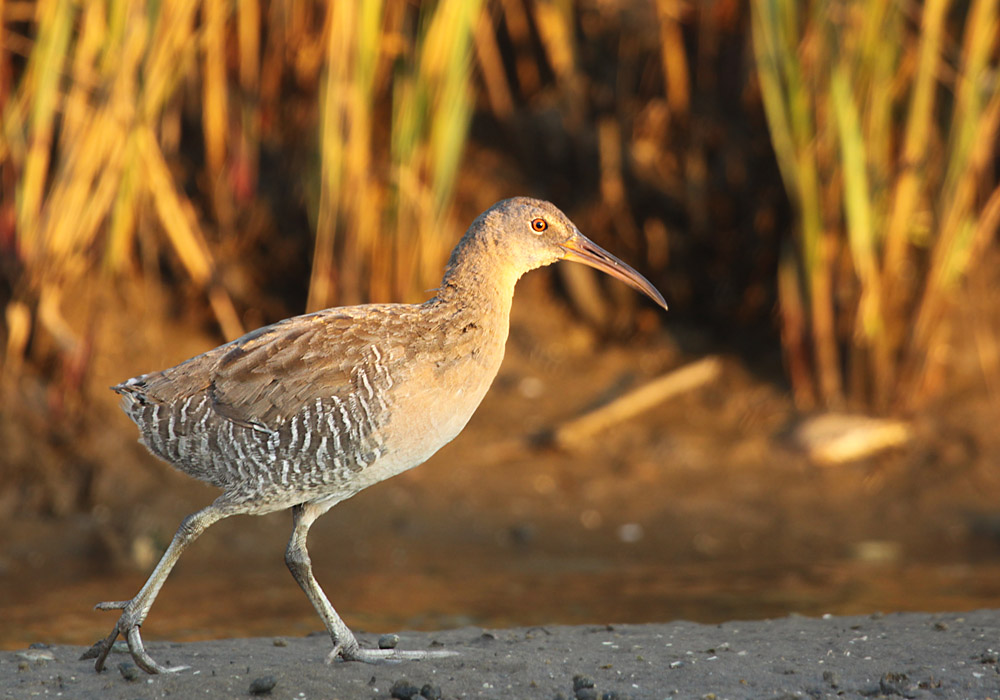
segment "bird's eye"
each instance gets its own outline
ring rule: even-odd
[[[531,226],[534,232],[540,233],[546,230],[548,226],[548,224],[546,220],[542,218],[536,218],[531,222]]]

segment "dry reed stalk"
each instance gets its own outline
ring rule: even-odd
[[[241,102],[238,162],[238,170],[234,175],[234,188],[239,199],[248,200],[256,190],[260,133],[261,111],[260,81],[261,65],[260,46],[261,14],[258,0],[242,0],[237,7],[237,16],[239,64],[239,84],[244,98]]]
[[[478,62],[483,78],[491,108],[500,123],[506,122],[514,112],[514,104],[496,37],[494,31],[493,21],[489,9],[489,5],[485,5],[475,26],[475,45]]]
[[[335,3],[330,6],[326,30],[326,66],[322,84],[320,115],[320,151],[321,173],[319,207],[308,298],[306,307],[309,311],[329,306],[335,296],[334,262],[334,244],[341,201],[340,197],[344,155],[345,101],[349,53],[352,47],[351,30],[354,19],[355,3]]]
[[[27,74],[23,79],[24,95],[30,95],[30,113],[26,127],[28,148],[23,167],[17,210],[17,223],[20,251],[31,262],[39,255],[44,242],[40,241],[39,221],[43,203],[47,173],[49,169],[54,125],[57,115],[59,96],[59,82],[70,41],[74,10],[69,0],[42,0],[37,7],[38,39],[30,58]]]
[[[656,0],[656,10],[659,23],[661,58],[667,101],[673,119],[685,121],[690,107],[690,74],[680,22],[681,4],[678,0]]]
[[[202,128],[209,176],[214,180],[220,179],[225,164],[229,123],[228,90],[225,61],[226,27],[228,4],[222,0],[202,0],[203,25],[201,31],[201,38],[203,58],[202,79]]]

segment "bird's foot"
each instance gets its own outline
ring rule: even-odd
[[[362,648],[356,644],[352,646],[337,644],[327,657],[327,663],[332,663],[338,661],[353,661],[367,663],[394,662],[399,661],[444,658],[458,656],[459,652],[448,650],[410,650],[388,649],[374,649]]]
[[[137,666],[148,673],[152,674],[177,672],[189,668],[188,666],[166,667],[153,660],[146,651],[141,638],[140,629],[144,616],[136,614],[132,601],[113,601],[96,604],[95,609],[100,610],[122,610],[123,612],[109,636],[90,649],[82,658],[91,658],[96,655],[95,670],[99,672],[104,669],[105,662],[118,636],[122,635],[126,639],[130,653]]]

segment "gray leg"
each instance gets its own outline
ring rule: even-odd
[[[202,532],[217,521],[234,514],[233,510],[213,504],[189,516],[183,520],[166,551],[137,595],[129,601],[112,601],[97,604],[96,610],[123,610],[121,615],[110,635],[100,645],[95,666],[97,671],[103,670],[106,659],[119,633],[127,640],[131,654],[136,664],[148,673],[162,673],[182,670],[187,667],[167,668],[154,661],[144,649],[139,630],[165,580],[183,552]]]
[[[348,661],[374,662],[384,660],[419,659],[423,658],[453,656],[456,652],[449,651],[401,651],[393,649],[362,649],[353,634],[332,606],[313,575],[311,563],[306,544],[309,529],[315,520],[327,510],[328,506],[305,503],[293,507],[293,532],[286,550],[285,561],[293,576],[305,593],[322,619],[332,639],[334,647],[327,659],[328,663],[338,658]]]

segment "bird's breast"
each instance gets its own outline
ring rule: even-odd
[[[381,431],[386,450],[370,478],[381,480],[422,463],[461,432],[482,401],[498,371],[503,355],[503,343],[498,338],[486,343],[481,337],[478,342],[426,349],[421,356],[397,362],[393,356],[387,360],[388,376],[396,377],[387,396],[388,419]]]

